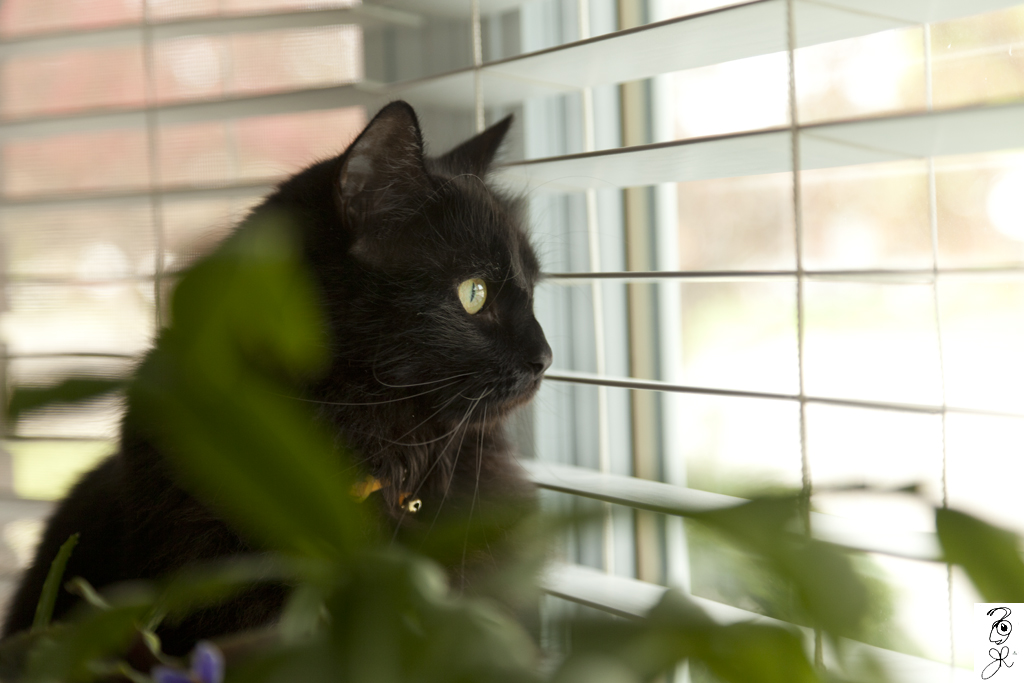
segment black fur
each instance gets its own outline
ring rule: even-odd
[[[305,256],[319,289],[333,339],[329,370],[304,393],[317,404],[317,415],[361,458],[366,469],[390,485],[374,496],[386,518],[406,535],[425,527],[439,510],[464,513],[497,500],[529,500],[532,494],[513,463],[503,431],[504,417],[533,397],[552,354],[532,311],[532,292],[540,267],[521,226],[519,205],[487,185],[485,175],[512,120],[507,118],[438,159],[425,157],[417,118],[407,103],[395,102],[384,108],[341,156],[315,164],[281,184],[238,229],[269,211],[286,212],[299,227]],[[123,424],[120,452],[80,480],[50,520],[32,567],[27,571],[6,617],[4,636],[30,626],[44,577],[59,545],[73,532],[82,532],[66,576],[83,576],[99,588],[119,580],[158,577],[189,563],[256,550],[178,485],[158,449],[142,435],[130,403]],[[186,653],[197,639],[265,624],[276,618],[284,598],[283,587],[260,587],[221,607],[199,613],[181,625],[160,631],[168,653]],[[487,303],[479,313],[470,316],[458,301],[457,284],[474,276],[488,283]],[[411,490],[424,504],[416,517],[401,510],[400,494]],[[73,605],[74,597],[62,591],[54,615],[59,618]],[[475,565],[497,561],[484,556]]]

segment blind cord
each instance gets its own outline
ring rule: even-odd
[[[805,328],[804,305],[804,275],[802,254],[803,232],[800,144],[800,131],[796,85],[795,61],[796,33],[794,0],[786,0],[786,18],[788,82],[788,102],[790,126],[792,190],[796,279],[797,355],[801,475],[803,506],[802,513],[805,533],[811,537],[810,504],[812,489],[811,473],[807,449],[806,406],[804,363],[804,336]],[[814,626],[814,662],[819,669],[824,670],[822,633],[820,627]]]
[[[482,73],[481,68],[483,63],[482,32],[481,16],[479,0],[471,0],[471,19],[473,60],[474,68],[474,96],[475,126],[478,133],[483,131],[485,127],[485,114],[482,89]]]
[[[930,155],[927,159],[928,202],[931,249],[932,273],[931,282],[941,396],[941,454],[941,503],[943,508],[948,508],[947,401],[944,349],[939,292],[939,256],[938,237],[937,192],[934,158]],[[931,37],[930,24],[926,23],[923,26],[923,50],[926,110],[932,113],[934,106]],[[946,567],[947,599],[949,630],[949,664],[951,668],[955,666],[955,637],[953,623],[953,565],[947,562]]]
[[[145,103],[145,125],[148,153],[148,167],[149,173],[148,192],[154,236],[154,337],[158,334],[163,325],[164,304],[163,299],[163,278],[165,266],[165,234],[163,220],[163,200],[161,189],[159,134],[157,115],[156,71],[151,18],[150,0],[143,0],[142,51],[144,63]]]
[[[607,373],[607,357],[604,318],[603,289],[600,282],[594,280],[591,284],[592,313],[595,333],[594,337],[595,367],[597,373],[603,375]],[[599,470],[604,473],[611,473],[608,388],[600,385],[597,389],[598,415],[598,460]],[[602,271],[596,192],[593,188],[585,190],[585,208],[590,269],[594,271]],[[594,106],[592,89],[587,86],[582,89],[581,96],[584,152],[593,152],[596,147],[596,135],[594,121]],[[612,509],[610,505],[605,505],[603,524],[603,563],[605,571],[610,574],[615,574],[615,535]],[[578,40],[584,40],[591,37],[589,0],[577,0]]]

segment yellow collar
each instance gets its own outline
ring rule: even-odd
[[[378,479],[369,475],[361,481],[354,483],[350,489],[350,493],[357,502],[363,502],[371,494],[383,488],[384,484]]]
[[[377,478],[369,475],[362,480],[352,485],[350,493],[357,502],[363,502],[373,493],[385,487],[387,483]],[[399,496],[399,504],[406,512],[415,513],[421,509],[422,505],[421,499],[417,498],[412,498],[412,492],[401,492]]]

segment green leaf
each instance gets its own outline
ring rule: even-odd
[[[64,573],[69,559],[81,535],[75,532],[61,546],[56,556],[52,562],[43,586],[31,629],[34,632],[45,629],[50,623],[58,593],[61,587]]]
[[[802,641],[796,633],[782,628],[747,623],[727,626],[712,632],[706,650],[697,654],[721,680],[736,683],[811,683],[819,680],[814,668],[804,652]]]
[[[158,590],[153,609],[155,615],[176,618],[182,617],[193,611],[218,604],[259,583],[296,583],[302,574],[302,567],[279,556],[261,554],[235,557],[187,566],[163,581]]]
[[[766,570],[776,575],[794,589],[799,609],[806,617],[809,624],[822,628],[832,636],[860,638],[862,626],[870,609],[870,594],[863,580],[854,569],[848,552],[837,546],[812,539],[795,532],[802,524],[800,495],[760,497],[737,506],[695,515],[695,519],[727,536],[740,548],[755,555]]]
[[[800,635],[795,629],[751,622],[723,625],[714,622],[695,604],[678,591],[668,591],[648,616],[647,634],[641,634],[638,639],[648,639],[672,645],[676,653],[687,653],[690,657],[702,661],[722,680],[737,683],[811,683],[819,680],[806,655]],[[644,665],[634,658],[633,667]]]
[[[299,400],[298,380],[320,367],[327,346],[313,288],[301,266],[298,249],[282,220],[265,220],[242,230],[186,275],[173,296],[174,321],[140,369],[129,391],[133,423],[150,434],[175,464],[185,485],[247,536],[273,549],[309,557],[341,557],[366,540],[365,510],[352,502],[344,455],[318,425],[308,405]]]
[[[100,609],[109,609],[111,604],[85,579],[81,577],[76,577],[65,583],[65,589],[69,592],[82,598],[85,602],[94,607]]]
[[[6,637],[0,644],[0,681],[21,681],[28,658],[37,645],[47,638],[47,631],[36,631],[24,630]]]
[[[1012,533],[987,523],[960,511],[938,508],[936,512],[936,526],[939,539],[947,562],[962,566],[987,602],[1024,602],[1024,564],[1020,552],[1020,539]]]
[[[617,660],[621,665],[611,669],[630,672],[640,680],[650,680],[670,671],[683,660],[702,661],[720,680],[736,683],[816,683],[820,680],[805,652],[800,634],[794,629],[752,622],[724,625],[716,623],[696,604],[678,591],[669,590],[643,621],[631,622],[589,619],[573,625],[573,653],[554,678],[555,683],[566,683],[577,680],[578,660]]]
[[[303,378],[319,369],[327,359],[327,338],[314,285],[301,263],[299,247],[292,222],[284,213],[263,216],[235,233],[214,252],[194,266],[179,283],[172,298],[173,327],[194,362],[216,370],[225,361],[233,365],[241,361],[263,374]]]
[[[301,642],[318,633],[325,625],[326,608],[325,604],[326,592],[319,586],[307,582],[298,586],[290,595],[284,607],[277,627],[283,642],[290,643],[296,643]]]
[[[228,667],[226,673],[225,683],[292,683],[301,681],[303,683],[334,683],[353,679],[344,674],[330,644],[325,637],[321,636],[287,647],[266,647],[260,656],[247,658]]]
[[[558,672],[557,683],[640,683],[643,679],[633,670],[618,659],[597,653],[582,657],[575,657],[569,660],[565,667]]]
[[[487,601],[449,597],[443,571],[434,563],[397,548],[360,554],[349,578],[326,602],[330,617],[333,652],[348,680],[403,683],[432,683],[530,681],[535,679],[536,650],[523,628],[495,605]]]
[[[146,419],[182,476],[184,483],[201,499],[217,509],[241,531],[274,549],[311,557],[337,557],[351,550],[364,526],[358,523],[364,514],[349,496],[351,481],[343,470],[343,456],[334,450],[303,405],[285,399],[259,379],[244,374],[231,381],[212,372],[206,374],[164,345],[147,360],[131,391],[133,407]]]
[[[72,377],[52,386],[40,387],[15,387],[7,406],[7,417],[10,422],[16,422],[22,414],[56,403],[74,403],[86,401],[123,389],[126,383],[121,379],[90,377]]]
[[[138,620],[151,608],[146,600],[133,603],[117,605],[108,610],[89,612],[74,622],[57,625],[42,639],[29,655],[25,679],[30,683],[73,683],[93,680],[95,676],[94,666],[99,662],[116,657],[125,651],[137,631]]]

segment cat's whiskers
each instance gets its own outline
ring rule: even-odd
[[[452,381],[447,384],[429,389],[418,393],[391,399],[387,399],[378,401],[352,402],[345,402],[329,401],[293,396],[286,397],[299,401],[322,405],[345,406],[361,406],[380,405],[398,402],[411,399],[445,389],[458,384],[458,381]]]
[[[465,424],[458,446],[455,451],[455,457],[450,467],[447,478],[447,483],[441,499],[438,504],[433,520],[425,535],[429,536],[438,518],[449,493],[466,434],[468,433],[469,427],[469,419],[476,408],[486,394],[474,400],[469,408],[463,420],[460,424]],[[454,438],[454,434],[438,456],[435,462],[440,462],[444,457]]]
[[[484,391],[484,393],[477,397],[472,397],[466,396],[460,392],[459,396],[465,399],[478,402],[495,391],[495,387],[491,387]]]
[[[406,384],[389,384],[380,379],[376,373],[376,363],[371,370],[374,380],[383,386],[389,388],[409,388],[431,384],[435,384],[468,376],[474,376],[480,374],[476,372],[467,372],[454,375],[447,378],[422,382]]]
[[[461,394],[456,394],[443,403],[437,410],[422,421],[402,434],[394,440],[383,437],[379,439],[393,445],[414,447],[436,442],[448,436],[451,432],[447,432],[439,437],[428,441],[416,443],[402,443],[400,440],[411,434],[430,421],[457,399],[461,397]]]
[[[436,466],[444,459],[444,455],[454,439],[454,433],[465,424],[468,432],[469,420],[473,412],[482,399],[491,393],[494,390],[492,388],[480,396],[473,400],[473,404],[467,409],[466,413],[457,425],[450,433],[452,437],[431,464],[424,474],[420,476],[420,481],[417,487],[411,495],[417,496]],[[399,519],[392,537],[392,543],[394,542],[406,514],[404,510]],[[437,509],[439,513],[451,484],[451,477],[449,477],[448,486]],[[463,434],[463,440],[465,435],[465,430]],[[460,440],[460,451],[462,442]]]
[[[469,536],[471,530],[472,520],[479,491],[480,477],[481,473],[484,433],[481,429],[479,436],[477,447],[476,475],[472,501],[466,524],[466,530],[460,568],[460,593],[464,592],[465,588],[465,567]],[[483,414],[483,422],[486,423],[487,407],[485,404]]]
[[[452,435],[448,442],[442,449],[427,472],[428,475],[433,468],[442,461],[447,451],[454,439],[454,433],[465,424],[466,428],[463,432],[462,440],[468,430],[469,422],[473,412],[484,398],[494,391],[494,387],[486,391],[478,397],[474,398],[464,397],[473,402],[472,403],[460,421],[452,431]],[[444,495],[446,497],[451,484],[450,476]],[[457,451],[455,461],[452,466],[453,471],[458,458],[458,453]],[[462,442],[460,439],[459,451],[461,451],[461,446]],[[424,475],[423,481],[425,481],[426,475]],[[444,498],[443,496],[441,503],[443,504]],[[421,482],[420,486],[424,485]]]
[[[468,417],[476,403],[477,403],[495,390],[492,388],[487,390],[480,396],[475,398],[466,396],[460,392],[441,405],[438,409],[424,420],[413,427],[394,440],[385,438],[381,439],[393,445],[413,447],[428,445],[439,441],[453,434],[462,424]],[[451,430],[435,438],[420,442],[404,443],[399,440],[414,432],[435,417],[458,398],[469,400],[474,402],[466,416]]]

